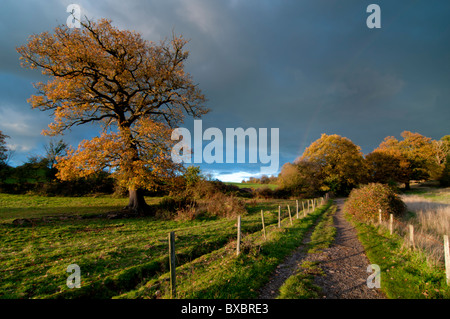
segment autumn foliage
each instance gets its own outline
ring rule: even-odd
[[[401,135],[403,139],[399,140],[392,136],[386,137],[374,151],[364,156],[360,148],[347,138],[336,135],[322,134],[321,138],[313,142],[304,152],[301,156],[292,163],[288,163],[284,165],[278,178],[279,187],[293,196],[311,197],[331,191],[337,195],[348,195],[353,188],[370,183],[379,183],[397,187],[403,184],[407,190],[411,181],[439,180],[442,186],[448,185],[449,178],[450,136],[445,136],[439,140],[434,140],[417,133],[405,131]]]
[[[298,163],[305,162],[311,163],[318,166],[320,171],[319,174],[322,181],[321,191],[325,192],[346,193],[359,184],[363,179],[365,173],[364,160],[363,154],[360,147],[356,145],[349,139],[335,134],[333,135],[322,134],[321,138],[312,143],[305,151],[301,157],[295,161]]]
[[[170,135],[171,129],[180,125],[186,115],[199,117],[208,111],[204,106],[205,98],[183,66],[189,55],[185,48],[187,41],[174,35],[170,41],[163,41],[158,44],[144,40],[138,32],[116,29],[109,20],[103,19],[97,22],[83,20],[81,29],[71,29],[64,25],[56,28],[53,33],[46,32],[31,36],[27,44],[18,48],[23,66],[32,69],[38,69],[50,80],[33,84],[38,92],[29,99],[33,108],[52,112],[54,119],[44,134],[58,135],[74,126],[92,123],[101,126],[101,136],[81,142],[77,149],[70,149],[65,157],[57,159],[58,176],[62,181],[90,175],[107,168],[121,184],[129,189],[130,197],[129,208],[136,211],[145,210],[146,206],[140,189],[151,189],[163,180],[174,176],[182,167],[173,163],[170,158],[171,140]]]
[[[398,161],[399,163],[397,166],[398,170],[397,174],[397,181],[405,183],[407,189],[408,188],[411,180],[424,180],[433,175],[438,175],[439,165],[434,159],[435,151],[432,140],[432,139],[424,136],[418,133],[413,133],[405,130],[401,135],[402,135],[403,140],[398,140],[394,137],[386,137],[385,139],[375,151]]]
[[[388,220],[390,213],[398,217],[405,213],[406,209],[405,205],[398,195],[388,186],[378,183],[372,183],[352,190],[345,204],[345,211],[362,221],[369,221],[374,222],[378,221],[380,209],[381,211],[383,220]]]

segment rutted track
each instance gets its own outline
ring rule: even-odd
[[[305,259],[308,255],[307,251],[309,247],[308,248],[308,244],[311,240],[311,236],[314,230],[317,225],[321,220],[320,218],[310,230],[306,233],[302,243],[290,256],[286,258],[284,262],[278,265],[269,282],[265,286],[260,289],[260,299],[275,299],[279,294],[280,288],[289,277],[295,274],[298,269],[299,269],[300,265]]]
[[[331,299],[384,299],[385,297],[379,289],[368,287],[366,282],[369,275],[366,268],[371,264],[365,254],[365,251],[357,236],[356,231],[352,225],[345,219],[343,211],[344,199],[337,199],[336,203],[338,207],[334,220],[334,225],[337,231],[335,241],[331,247],[319,254],[312,254],[309,259],[315,261],[320,261],[320,265],[326,276],[319,276],[315,278],[315,283],[322,288],[324,298]]]
[[[312,231],[306,236],[302,244],[284,263],[280,264],[271,280],[261,291],[260,299],[272,299],[278,296],[280,288],[286,280],[298,270],[303,262],[318,263],[324,274],[324,276],[314,276],[314,284],[320,287],[321,291],[321,297],[325,299],[382,299],[386,297],[377,289],[373,288],[368,288],[366,281],[369,275],[367,268],[370,264],[363,248],[357,237],[355,229],[351,225],[344,217],[343,209],[344,199],[336,199],[337,211],[333,218],[336,231],[335,241],[330,247],[317,253],[307,253],[308,245]]]

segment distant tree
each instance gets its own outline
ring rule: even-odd
[[[322,182],[320,167],[314,163],[306,161],[298,161],[294,163],[286,163],[282,168],[278,178],[278,184],[279,188],[295,196],[312,197],[316,195],[321,190]]]
[[[195,186],[199,181],[203,179],[203,176],[202,178],[200,167],[196,166],[188,166],[186,170],[184,174],[184,175],[186,182],[186,186],[191,187],[191,186]]]
[[[6,140],[6,139],[10,137],[6,135],[1,131],[0,132],[0,182],[4,181],[8,178],[11,173],[12,168],[8,166],[8,162],[11,157],[11,153],[12,154],[10,150],[8,150]]]
[[[448,155],[447,156],[446,161],[443,168],[441,175],[439,178],[440,185],[443,187],[449,187],[450,185],[450,154]]]
[[[66,143],[61,139],[57,140],[59,141],[50,140],[48,144],[44,146],[44,148],[46,152],[46,158],[48,162],[49,168],[52,169],[55,165],[57,162],[57,158],[60,157],[65,157],[67,154],[68,144]]]
[[[398,181],[404,183],[406,189],[410,189],[410,180],[428,180],[433,174],[435,175],[439,168],[436,162],[432,139],[424,136],[418,133],[413,133],[405,130],[401,135],[403,140],[399,141],[394,136],[386,137],[385,139],[376,150],[400,159],[400,165],[401,173]]]
[[[312,143],[305,151],[301,157],[296,161],[305,161],[313,163],[320,167],[320,171],[323,181],[322,191],[331,191],[336,193],[345,194],[349,193],[351,189],[363,181],[366,173],[364,159],[360,147],[356,145],[349,139],[338,135],[332,135],[322,134],[321,138]]]
[[[46,32],[31,36],[27,44],[18,48],[23,67],[41,70],[43,74],[49,77],[49,81],[34,84],[38,93],[29,99],[32,107],[44,111],[53,111],[54,121],[44,133],[53,136],[60,134],[74,126],[93,122],[102,126],[101,136],[80,143],[77,150],[69,149],[65,157],[57,157],[58,179],[70,180],[91,175],[106,169],[110,171],[122,187],[126,187],[129,192],[128,210],[141,213],[149,212],[142,190],[155,188],[161,180],[174,177],[183,168],[172,161],[170,152],[173,145],[171,138],[172,128],[179,126],[187,114],[197,118],[208,112],[204,106],[205,98],[183,66],[189,55],[185,48],[187,41],[175,35],[169,42],[165,41],[158,44],[144,40],[138,32],[115,29],[109,20],[103,19],[97,22],[81,20],[81,28],[70,29],[65,25],[56,27],[53,34]]]
[[[287,163],[282,166],[281,171],[278,177],[278,184],[281,188],[290,190],[298,188],[301,186],[303,181],[299,170],[297,165],[296,165],[292,163]]]
[[[385,152],[378,151],[374,151],[366,156],[365,158],[367,170],[367,174],[368,182],[375,183],[381,183],[385,184],[394,183],[404,179],[403,175],[402,177],[403,171],[401,165],[402,161],[401,157],[394,154],[389,154]]]
[[[8,138],[10,137],[6,135],[1,131],[0,132],[0,165],[6,165],[9,155],[7,146],[6,141],[7,137]]]
[[[268,176],[266,175],[262,175],[259,180],[260,184],[269,184],[270,182],[270,180]]]
[[[443,137],[438,141],[434,141],[433,145],[435,149],[436,159],[437,163],[440,165],[441,169],[440,175],[438,179],[442,187],[446,187],[450,186],[450,135],[447,135]]]
[[[447,158],[450,153],[450,135],[446,135],[439,140],[433,140],[432,143],[434,155],[434,157],[436,164],[436,168],[437,168],[434,172],[433,178],[435,178],[439,179],[442,174],[447,162]]]
[[[12,176],[19,184],[24,183],[43,183],[48,181],[47,175],[49,171],[47,159],[44,157],[36,155],[30,155],[24,163],[14,168],[13,174]]]

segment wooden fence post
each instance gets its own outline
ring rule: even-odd
[[[176,270],[175,257],[175,233],[170,231],[169,236],[169,251],[170,277],[171,297],[172,299],[176,298],[176,273],[175,268]]]
[[[296,218],[299,219],[299,204],[297,199],[296,202]]]
[[[239,214],[237,222],[237,255],[241,254],[240,253],[240,249],[241,235],[241,217]]]
[[[444,251],[445,261],[446,275],[447,285],[450,286],[450,254],[449,241],[449,237],[446,235],[444,235]]]
[[[266,241],[266,233],[265,226],[264,217],[264,213],[262,209],[261,212],[261,216],[262,222],[263,232],[264,238]]]
[[[379,225],[381,225],[382,221],[382,211],[383,210],[379,209]]]
[[[288,209],[290,221],[290,225],[292,226],[293,225],[292,220],[290,208],[289,204],[288,207]]]
[[[281,228],[281,206],[279,206],[278,213],[278,228]]]
[[[411,224],[409,224],[409,240],[411,245],[413,249],[415,248],[414,239],[414,226]]]
[[[306,217],[306,213],[305,208],[304,201],[302,201],[302,205],[303,217]]]
[[[393,214],[390,214],[390,218],[389,225],[390,235],[394,234],[393,233]]]

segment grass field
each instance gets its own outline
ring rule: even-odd
[[[282,221],[283,226],[279,228],[274,224],[266,227],[267,239],[263,238],[261,232],[256,232],[248,235],[243,238],[241,255],[236,256],[235,243],[231,243],[223,247],[183,265],[177,269],[177,298],[198,299],[252,299],[260,297],[258,291],[269,279],[272,273],[290,252],[300,245],[306,232],[314,225],[315,221],[329,209],[331,202],[320,207],[303,218],[297,219],[293,217],[292,226],[288,217]],[[169,298],[170,292],[169,277],[167,273],[149,281],[137,289],[124,294],[117,298]]]
[[[442,245],[444,235],[450,235],[450,188],[432,188],[420,187],[402,196],[402,200],[406,203],[409,213],[404,222],[410,224],[414,225],[416,237],[415,242],[418,248],[422,249],[426,255],[429,261],[433,262],[444,263],[444,251]]]
[[[247,183],[229,182],[225,183],[227,184],[236,186],[240,188],[250,188],[255,189],[264,188],[266,187],[272,190],[276,189],[278,186],[279,185],[271,184],[265,184]]]
[[[48,197],[33,195],[13,195],[0,193],[0,223],[7,223],[19,218],[37,218],[45,216],[98,214],[120,209],[128,204],[128,199],[124,198],[115,198],[111,196],[89,197]],[[161,200],[158,198],[146,198],[147,203],[154,204]]]
[[[123,207],[128,200],[107,197],[91,198],[67,198],[9,195],[1,194],[0,225],[0,298],[73,298],[78,297],[101,298],[110,298],[135,290],[141,285],[168,272],[167,235],[174,230],[176,234],[177,261],[179,267],[230,246],[236,241],[235,219],[219,219],[184,221],[164,221],[151,218],[133,218],[117,220],[94,218],[85,219],[80,217]],[[242,217],[242,231],[245,239],[261,231],[260,212],[262,208],[265,212],[265,220],[268,227],[277,223],[278,205],[293,205],[292,201],[275,200],[267,201],[253,201],[247,205],[248,214]],[[80,218],[42,222],[27,227],[13,225],[12,221],[17,218],[39,217],[64,214],[69,215],[79,214]],[[66,281],[69,274],[65,271],[70,264],[80,265],[82,289],[67,289]],[[156,203],[158,198],[147,199]],[[288,213],[283,209],[284,218]]]
[[[406,192],[404,196],[402,197],[409,197],[415,195],[421,197],[430,201],[450,204],[450,189],[449,187],[445,188],[441,188],[422,186],[417,186],[412,188],[412,190]]]
[[[331,244],[334,235],[333,229],[329,227],[331,219],[330,202],[303,218],[295,219],[295,200],[260,200],[250,199],[246,201],[247,214],[242,217],[242,227],[243,239],[240,256],[236,257],[236,219],[219,218],[185,221],[160,220],[151,217],[111,220],[92,216],[100,213],[118,209],[127,204],[127,198],[99,197],[66,198],[0,194],[0,294],[0,298],[169,298],[168,269],[168,234],[173,230],[176,235],[177,281],[178,298],[257,298],[259,289],[268,279],[279,263],[294,249],[300,245],[306,232],[323,216],[322,222],[317,224],[312,236],[313,242],[312,250],[322,249]],[[389,298],[449,298],[449,291],[445,284],[443,267],[430,265],[422,252],[405,249],[404,238],[398,235],[391,236],[378,227],[356,223],[360,238],[372,263],[379,264],[382,270],[383,286]],[[282,298],[317,298],[311,276],[320,275],[320,267],[304,264],[302,272],[290,279],[283,288]],[[70,264],[79,264],[81,271],[81,289],[69,289],[65,283],[69,275],[66,271]],[[29,226],[17,226],[12,223],[15,218],[57,216],[73,216],[65,219],[42,221]],[[433,202],[446,200],[448,195],[444,192],[433,195],[426,193],[420,193]],[[265,211],[265,221],[268,234],[267,241],[262,238],[261,209]],[[277,229],[278,205],[282,206],[283,228]],[[287,214],[286,205],[290,205],[293,212],[292,226]],[[146,198],[148,203],[157,204],[161,198]]]

